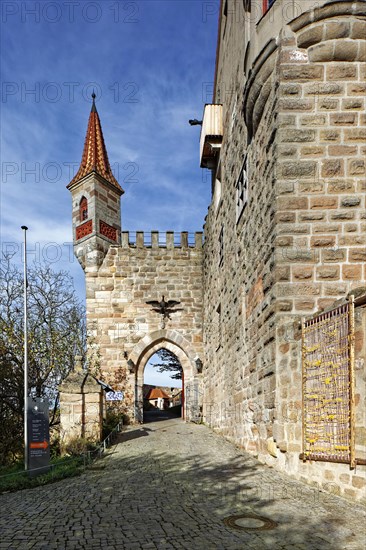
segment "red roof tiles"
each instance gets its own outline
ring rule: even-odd
[[[93,97],[93,103],[89,119],[82,158],[80,166],[78,171],[67,187],[68,189],[75,183],[91,173],[94,172],[100,175],[114,187],[123,193],[123,191],[113,174],[110,166],[99,117]]]
[[[146,399],[150,400],[151,399],[155,399],[159,398],[170,399],[169,395],[163,390],[159,388],[152,388],[154,389],[150,389],[146,396]]]

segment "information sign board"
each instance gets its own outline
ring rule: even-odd
[[[49,470],[50,455],[49,418],[49,409],[48,400],[41,398],[33,398],[29,397],[27,400],[27,425],[28,447],[28,467],[29,475],[32,476],[43,474]]]

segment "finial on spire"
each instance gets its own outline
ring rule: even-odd
[[[94,90],[93,88],[92,98],[93,102],[92,105],[91,112],[96,112],[96,108],[95,101],[96,95]]]
[[[103,178],[117,190],[122,195],[123,191],[113,174],[112,170],[109,163],[106,147],[104,141],[100,120],[95,104],[96,93],[93,89],[92,98],[92,106],[89,118],[87,131],[81,163],[78,171],[68,186],[69,189],[81,179],[94,172]]]

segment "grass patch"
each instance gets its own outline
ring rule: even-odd
[[[50,464],[51,468],[47,473],[39,475],[35,477],[29,477],[28,473],[24,471],[24,464],[20,462],[8,467],[0,469],[0,494],[6,492],[12,492],[20,490],[44,485],[70,477],[78,475],[84,470],[84,461],[82,457],[70,457],[62,458],[58,457],[51,460]]]

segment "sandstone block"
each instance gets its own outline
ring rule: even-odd
[[[300,95],[301,93],[301,86],[297,84],[282,84],[280,87],[280,94],[285,95]]]
[[[310,142],[315,140],[315,130],[296,129],[292,130],[290,129],[280,131],[280,141],[285,143],[296,142]]]
[[[347,64],[348,63],[343,63],[343,64],[327,66],[327,71],[326,76],[327,80],[332,80],[336,81],[345,80],[352,80],[356,79],[357,75],[357,69],[355,66]]]
[[[277,266],[275,272],[275,280],[278,281],[289,281],[290,279],[290,268],[286,266]]]
[[[338,207],[338,198],[336,197],[332,197],[321,196],[317,197],[312,197],[310,200],[310,208],[313,209],[334,209]]]
[[[321,259],[323,263],[326,263],[341,262],[345,261],[346,255],[346,251],[343,249],[338,249],[334,248],[336,249],[323,249],[321,252]]]
[[[340,235],[339,237],[338,244],[341,246],[347,246],[347,247],[351,246],[365,245],[366,247],[366,234],[357,234],[355,235]]]
[[[299,220],[302,221],[317,221],[322,220],[325,218],[325,214],[322,212],[314,212],[308,211],[310,212],[303,212],[299,214]]]
[[[304,84],[304,91],[305,95],[313,95],[317,96],[328,95],[333,96],[337,95],[344,94],[344,84],[342,84],[331,82],[325,82],[327,83],[320,82],[316,82],[312,84]]]
[[[291,236],[277,236],[275,241],[275,245],[281,247],[285,247],[292,246],[293,242],[293,237]]]
[[[315,161],[298,161],[296,162],[284,162],[280,164],[280,170],[282,174],[283,179],[289,179],[306,178],[315,177],[317,164]]]
[[[366,93],[366,83],[362,82],[353,82],[348,84],[347,85],[347,94],[348,96],[353,95],[364,97]]]
[[[339,233],[340,231],[340,225],[338,224],[323,223],[321,224],[314,224],[313,229],[313,233],[320,233],[324,234],[333,233]]]
[[[302,115],[300,118],[300,122],[302,126],[314,126],[318,127],[326,124],[326,115],[318,114],[320,115]]]
[[[342,271],[343,279],[346,280],[361,280],[362,276],[362,266],[360,265],[343,265],[342,267]]]
[[[330,123],[331,125],[340,126],[348,126],[353,125],[355,124],[357,120],[356,116],[358,116],[354,113],[336,113],[338,114],[334,114],[330,115]]]
[[[339,110],[339,101],[338,99],[328,98],[320,98],[318,101],[318,106],[319,110],[324,111],[334,111]]]
[[[287,157],[296,158],[297,156],[297,148],[295,147],[291,147],[288,145],[277,145],[276,148],[279,157]]]
[[[276,212],[275,217],[276,222],[283,223],[292,223],[296,221],[296,213],[289,212],[283,211],[285,212]]]
[[[293,65],[283,65],[281,69],[281,75],[283,80],[288,81],[288,80],[301,82],[306,81],[322,80],[324,76],[324,69],[322,66],[312,65],[303,65],[299,66]],[[337,78],[332,80],[338,80]]]
[[[312,111],[314,107],[313,99],[298,99],[282,98],[279,102],[279,109],[285,112],[288,111]]]
[[[279,182],[278,181],[276,191],[277,189],[278,194],[286,194],[293,193],[294,189],[294,183],[290,181],[286,181],[288,182]]]
[[[363,143],[366,141],[366,128],[355,128],[351,129],[346,129],[345,132],[345,141],[350,142],[357,142],[359,141]]]
[[[293,280],[305,280],[312,279],[313,277],[314,270],[313,266],[293,266],[292,269],[292,276]]]
[[[324,237],[318,236],[320,237],[311,237],[311,247],[314,247],[327,248],[335,245],[336,236],[322,236]]]
[[[334,57],[332,58],[336,61],[345,61],[352,62],[357,58],[358,54],[358,44],[352,40],[347,41],[343,40],[341,41],[336,41],[335,44]]]
[[[357,20],[353,22],[352,27],[350,34],[351,38],[365,40],[366,32],[366,21],[362,20]]]
[[[335,297],[343,296],[347,291],[347,286],[344,282],[344,284],[337,283],[339,284],[332,284],[328,283],[328,284],[324,286],[324,291],[325,295],[330,296],[337,296]],[[334,304],[334,299],[333,302]]]
[[[322,41],[323,35],[323,29],[324,29],[323,25],[318,25],[304,31],[298,35],[297,40],[297,44],[299,48],[306,48]]]
[[[277,205],[279,210],[283,210],[287,209],[292,210],[297,210],[299,209],[304,210],[308,208],[308,199],[305,197],[279,197],[277,200]]]
[[[365,248],[358,248],[354,249],[349,250],[349,261],[352,262],[366,262],[366,252]]]
[[[310,181],[306,182],[299,182],[298,185],[299,193],[313,193],[315,194],[324,193],[325,185],[323,182],[317,181]]]
[[[357,146],[341,145],[329,145],[328,148],[328,152],[330,156],[349,156],[353,155],[357,153]]]
[[[360,41],[358,45],[358,51],[357,58],[356,56],[357,61],[364,62],[366,61],[366,45],[365,41]]]
[[[295,300],[295,309],[298,311],[311,311],[314,309],[315,305],[315,301],[310,299],[302,300]]]
[[[356,224],[345,224],[344,227],[345,231],[348,232],[357,232],[358,230],[358,225]]]
[[[365,175],[366,171],[366,164],[364,159],[352,159],[348,161],[348,173],[355,176],[358,175]]]
[[[331,213],[331,217],[330,215],[331,220],[347,220],[354,219],[355,215],[354,212],[340,211],[338,212]]]
[[[354,196],[348,196],[350,197],[346,197],[342,198],[341,202],[341,206],[344,207],[355,207],[360,205],[361,201],[360,197]]]
[[[364,100],[361,98],[353,98],[349,99],[350,98],[342,100],[342,109],[345,110],[356,110],[356,111],[365,109],[364,108]]]
[[[327,189],[328,193],[341,193],[350,192],[354,191],[354,184],[352,180],[348,180],[340,179],[342,180],[332,181],[328,183]]]
[[[326,178],[330,178],[342,176],[344,175],[344,161],[340,159],[328,159],[330,160],[325,160],[322,165],[321,173],[322,177]]]
[[[281,113],[278,116],[278,124],[280,128],[283,127],[288,127],[295,126],[296,122],[296,118],[294,115],[290,115]]]
[[[303,157],[324,157],[325,155],[325,147],[312,145],[314,146],[302,147],[300,151],[300,156]]]
[[[317,272],[316,273],[317,279],[324,280],[334,280],[339,279],[340,271],[340,270],[339,266],[321,266],[317,268]]]
[[[348,37],[350,33],[350,23],[346,21],[332,21],[326,23],[325,30],[325,40],[332,40],[334,39]]]
[[[276,303],[275,307],[276,311],[281,312],[287,312],[292,311],[293,305],[293,304],[292,300],[277,300]]]
[[[341,133],[340,130],[337,130],[333,129],[331,130],[321,130],[320,133],[320,141],[327,142],[340,142]]]
[[[334,53],[335,45],[333,41],[329,41],[327,42],[323,42],[314,46],[310,47],[308,53],[310,62],[319,62],[323,63],[325,62],[332,61],[334,57]]]

